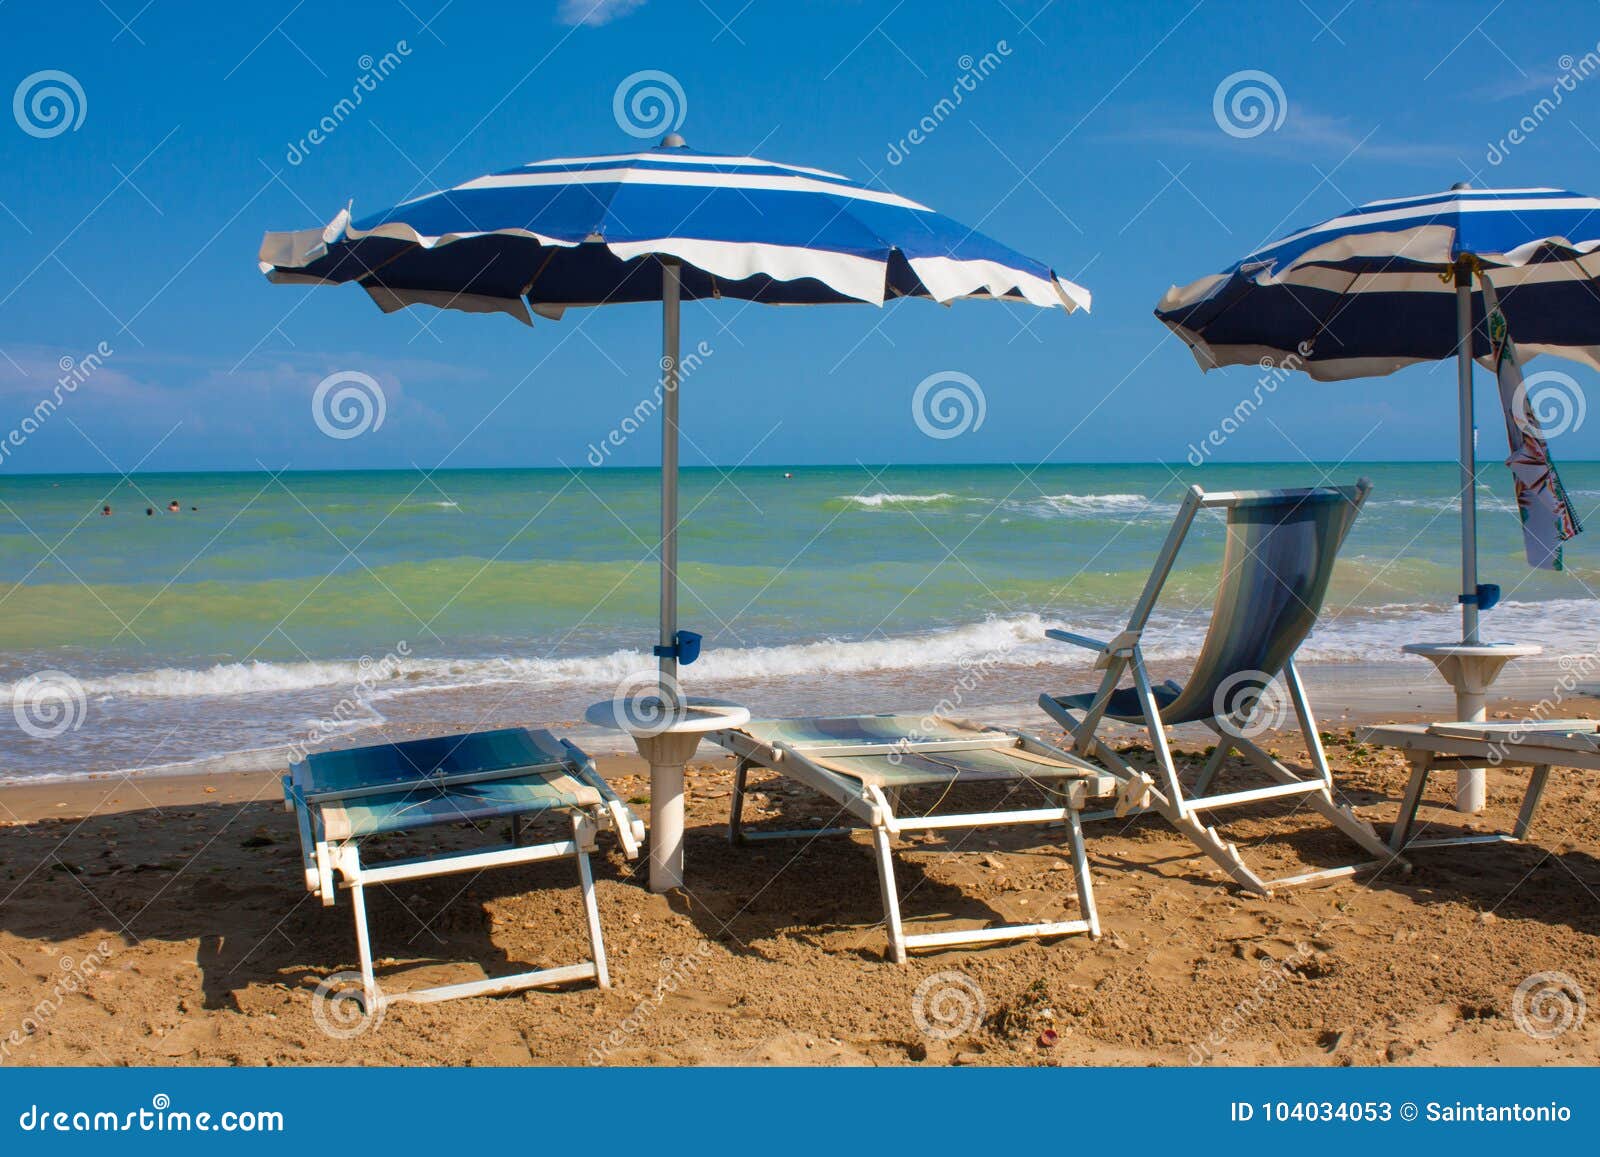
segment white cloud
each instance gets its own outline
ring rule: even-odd
[[[560,0],[557,19],[561,23],[569,25],[600,26],[622,17],[643,5],[646,0]]]

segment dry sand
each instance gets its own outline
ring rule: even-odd
[[[294,826],[271,775],[238,774],[5,787],[0,799],[0,1064],[1385,1064],[1593,1064],[1600,1060],[1600,1012],[1555,1039],[1535,1039],[1515,1024],[1513,992],[1532,973],[1564,972],[1591,996],[1600,992],[1600,821],[1591,776],[1557,770],[1529,843],[1417,851],[1414,869],[1261,900],[1239,894],[1157,816],[1090,826],[1089,855],[1105,935],[916,955],[905,969],[887,963],[873,860],[862,837],[733,848],[725,840],[730,764],[701,759],[690,781],[689,890],[661,898],[644,890],[641,871],[605,836],[597,886],[615,983],[432,1005],[398,1005],[351,1037],[326,1033],[314,1015],[317,983],[356,964],[348,902],[328,911],[303,891]],[[568,863],[430,881],[371,896],[374,934],[388,988],[478,977],[477,961],[493,972],[580,960],[586,951],[573,871]],[[957,847],[941,837],[900,847],[905,912],[931,926],[1039,919],[1075,911],[1065,848],[1046,832],[971,834]],[[1266,873],[1347,862],[1358,853],[1314,818],[1285,804],[1239,810],[1225,830]],[[1340,728],[1330,751],[1342,791],[1381,831],[1393,817],[1405,769],[1398,755],[1359,746]],[[747,818],[819,824],[833,808],[800,788],[760,776]],[[1470,820],[1433,805],[1420,818],[1441,828],[1510,826],[1525,780],[1521,773],[1491,771],[1488,812]],[[504,825],[395,839],[394,851],[505,837]],[[635,760],[610,760],[604,770],[643,813],[649,787]],[[941,1012],[962,1025],[951,1039],[918,1026],[918,991],[924,1020],[938,1031]],[[1291,761],[1304,758],[1296,736],[1274,745]],[[1219,789],[1246,782],[1242,767],[1230,766]]]

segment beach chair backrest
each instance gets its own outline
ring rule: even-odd
[[[1177,698],[1161,709],[1162,720],[1169,725],[1229,716],[1246,710],[1292,657],[1317,621],[1340,547],[1371,487],[1364,478],[1354,487],[1197,494],[1193,505],[1221,507],[1226,510],[1226,540],[1220,581],[1207,634],[1191,674]]]

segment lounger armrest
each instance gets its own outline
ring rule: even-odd
[[[1106,655],[1131,655],[1140,638],[1140,631],[1124,631],[1108,641],[1104,641],[1058,629],[1048,629],[1046,633],[1047,637],[1068,643]]]
[[[561,737],[560,743],[574,764],[581,780],[598,791],[601,795],[603,814],[608,817],[626,856],[630,860],[638,858],[646,834],[644,824],[621,799],[600,774],[591,756],[569,740]]]

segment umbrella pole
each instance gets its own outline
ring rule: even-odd
[[[1470,269],[1458,267],[1456,271],[1458,345],[1457,351],[1460,425],[1459,436],[1462,542],[1462,641],[1466,644],[1479,644],[1479,608],[1477,604],[1476,499],[1472,341],[1472,275]]]
[[[674,648],[677,632],[677,554],[679,433],[680,267],[676,261],[663,258],[663,351],[660,364],[663,393],[660,571],[660,608],[659,641],[662,648]],[[659,689],[662,699],[673,708],[681,706],[677,682],[677,659],[670,653],[659,657]]]
[[[680,268],[675,260],[663,259],[663,350],[661,359],[662,411],[663,419],[662,442],[659,642],[663,649],[675,647],[677,630],[677,544],[679,432]],[[698,744],[699,734],[676,735],[669,725],[665,731],[636,741],[651,766],[649,869],[650,890],[659,894],[682,886],[684,869],[685,763]],[[659,656],[658,687],[664,722],[681,716],[683,704],[677,680],[678,660],[670,651]]]
[[[1460,425],[1459,438],[1462,540],[1462,645],[1476,646],[1480,643],[1476,535],[1476,492],[1472,340],[1472,273],[1469,267],[1456,267],[1458,347],[1457,351]],[[1461,721],[1480,722],[1486,719],[1486,681],[1468,676],[1479,674],[1473,660],[1462,658],[1456,685],[1456,718]],[[1474,814],[1483,810],[1486,802],[1486,770],[1464,767],[1457,770],[1456,807],[1460,813]]]

